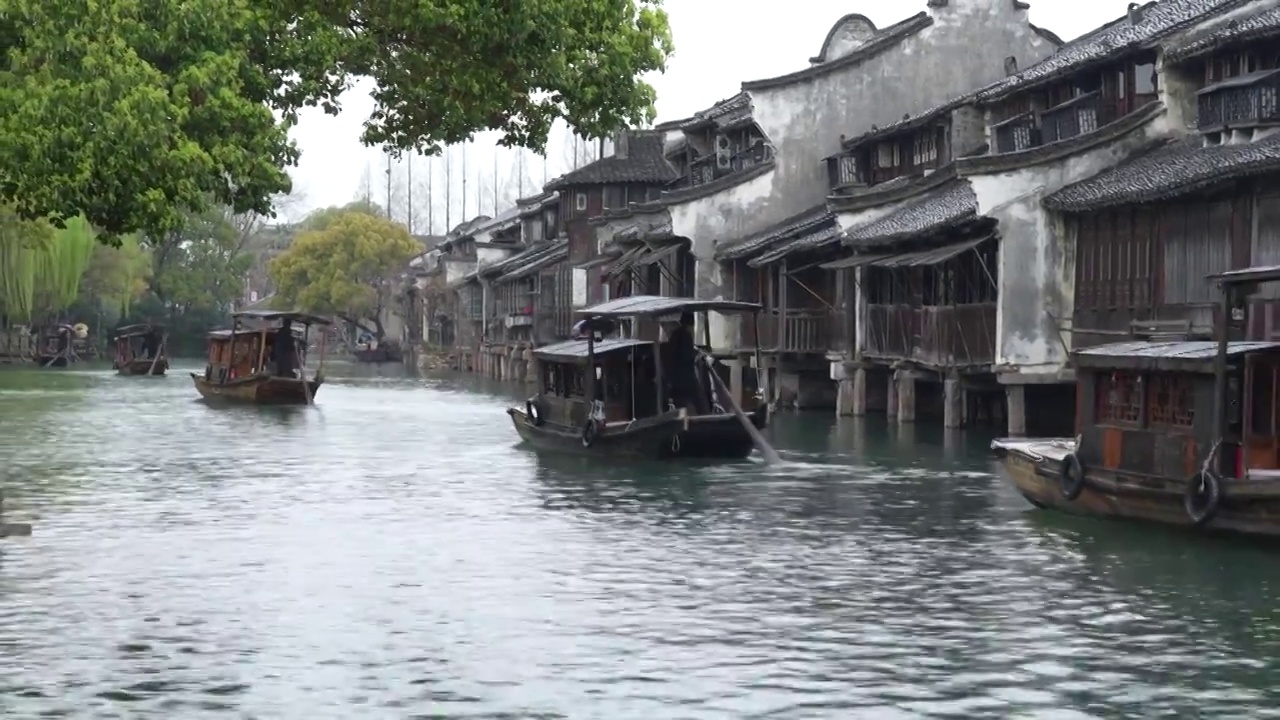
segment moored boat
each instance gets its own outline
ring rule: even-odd
[[[522,405],[507,410],[520,437],[535,448],[611,457],[740,459],[749,455],[755,444],[752,433],[767,426],[767,408],[749,385],[754,372],[745,367],[741,398],[724,397],[727,367],[693,348],[691,335],[687,335],[688,351],[683,354],[672,339],[662,343],[633,337],[634,332],[610,337],[621,322],[637,326],[641,321],[680,318],[678,333],[691,333],[691,313],[702,313],[706,351],[710,347],[707,313],[758,313],[760,306],[752,303],[643,296],[618,299],[582,310],[581,337],[536,349],[538,392]],[[750,430],[732,407],[743,407]]]
[[[1082,349],[1071,353],[1077,376],[1077,437],[1041,440],[1001,439],[991,445],[1003,457],[1009,478],[1018,491],[1035,506],[1088,515],[1150,521],[1191,528],[1280,537],[1280,342],[1242,340],[1249,296],[1260,282],[1280,281],[1280,267],[1240,269],[1213,276],[1223,295],[1218,324],[1216,340],[1136,340]]]
[[[208,335],[208,363],[204,374],[191,373],[196,389],[205,399],[269,405],[310,405],[322,383],[326,333],[321,333],[319,365],[313,376],[308,379],[306,363],[307,330],[313,325],[327,328],[329,320],[304,313],[264,311],[247,311],[233,314],[233,327],[212,332]]]
[[[39,333],[36,340],[34,358],[35,362],[42,368],[55,367],[59,368],[66,367],[79,360],[75,347],[75,340],[76,330],[73,326],[65,324],[55,324],[43,328]]]
[[[136,324],[117,329],[114,335],[115,349],[113,367],[121,375],[161,376],[167,372],[169,364],[166,352],[167,338],[163,327],[146,324]]]

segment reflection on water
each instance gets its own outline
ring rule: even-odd
[[[1034,512],[997,475],[982,437],[813,414],[782,416],[769,432],[786,462],[772,468],[753,460],[722,465],[630,464],[533,453],[519,445],[503,409],[523,391],[466,377],[410,379],[396,366],[332,365],[314,408],[211,408],[198,402],[184,367],[162,378],[119,378],[105,369],[0,372],[0,486],[16,519],[35,522],[35,537],[0,544],[0,703],[9,717],[397,717],[582,718],[1115,717],[1198,711],[1210,717],[1265,717],[1275,703],[1277,634],[1270,592],[1279,578],[1268,547]]]

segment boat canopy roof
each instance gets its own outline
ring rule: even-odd
[[[541,360],[563,363],[579,363],[585,361],[589,356],[589,342],[584,339],[575,339],[561,342],[539,348],[534,351],[534,356]],[[643,346],[650,346],[656,344],[650,341],[627,338],[607,338],[594,343],[594,352],[597,357],[608,354],[615,353]]]
[[[160,325],[153,325],[144,323],[125,326],[117,329],[114,335],[115,339],[121,339],[131,337],[142,336],[152,332],[163,332],[164,327]]]
[[[1130,341],[1106,344],[1075,351],[1072,355],[1077,367],[1103,371],[1110,370],[1150,370],[1180,372],[1211,373],[1218,353],[1218,343],[1214,341],[1199,341],[1177,340],[1173,341]],[[1252,353],[1280,351],[1280,342],[1237,341],[1228,343],[1226,355],[1230,358]]]
[[[249,336],[256,336],[264,332],[271,332],[260,328],[240,328],[235,330],[224,328],[210,331],[206,337],[211,341],[225,341],[230,339],[233,335],[242,337]],[[298,327],[292,327],[291,333],[300,338],[305,337],[305,329]]]
[[[591,307],[578,310],[577,314],[591,317],[612,318],[639,317],[652,317],[686,312],[753,313],[759,312],[763,307],[758,303],[724,300],[705,300],[647,295],[641,295],[614,299]]]
[[[232,313],[233,319],[248,319],[266,322],[296,322],[311,325],[318,325],[327,326],[331,324],[330,319],[311,314],[294,311],[248,310]]]

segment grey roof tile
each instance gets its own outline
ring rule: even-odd
[[[824,203],[775,224],[766,229],[719,249],[716,255],[723,260],[734,260],[743,258],[765,249],[776,243],[793,237],[796,233],[830,220],[832,216]]]
[[[833,244],[839,241],[842,236],[842,229],[832,216],[829,222],[806,230],[796,238],[783,244],[748,262],[749,267],[760,267],[777,261],[793,253],[817,249]]]
[[[1096,30],[1066,44],[1055,54],[1015,74],[996,82],[978,92],[978,100],[995,100],[1022,89],[1075,72],[1090,64],[1104,61],[1125,53],[1141,48],[1185,29],[1192,24],[1245,3],[1250,0],[1161,0],[1140,6],[1141,20],[1132,24],[1127,14]]]
[[[1280,5],[1208,28],[1201,31],[1194,31],[1166,51],[1166,62],[1177,62],[1206,53],[1212,52],[1220,47],[1267,37],[1280,33]]]
[[[853,228],[846,233],[845,243],[859,248],[868,248],[890,244],[896,241],[941,231],[977,217],[978,206],[976,196],[970,184],[964,180],[956,180],[928,193],[881,218],[868,224]]]
[[[1042,204],[1051,209],[1066,212],[1080,212],[1112,206],[1157,201],[1192,192],[1228,179],[1280,171],[1280,134],[1256,142],[1231,145],[1203,146],[1201,138],[1197,136],[1164,143],[1094,176],[1063,188],[1045,198]]]
[[[571,186],[598,185],[616,183],[647,183],[664,185],[677,179],[680,175],[675,168],[664,156],[664,134],[655,130],[633,131],[627,142],[627,157],[613,156],[602,158],[553,180],[546,185],[546,190],[555,190]]]

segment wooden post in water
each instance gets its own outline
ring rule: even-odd
[[[33,527],[29,524],[7,523],[3,522],[3,510],[4,496],[0,492],[0,539],[8,537],[31,536]]]

